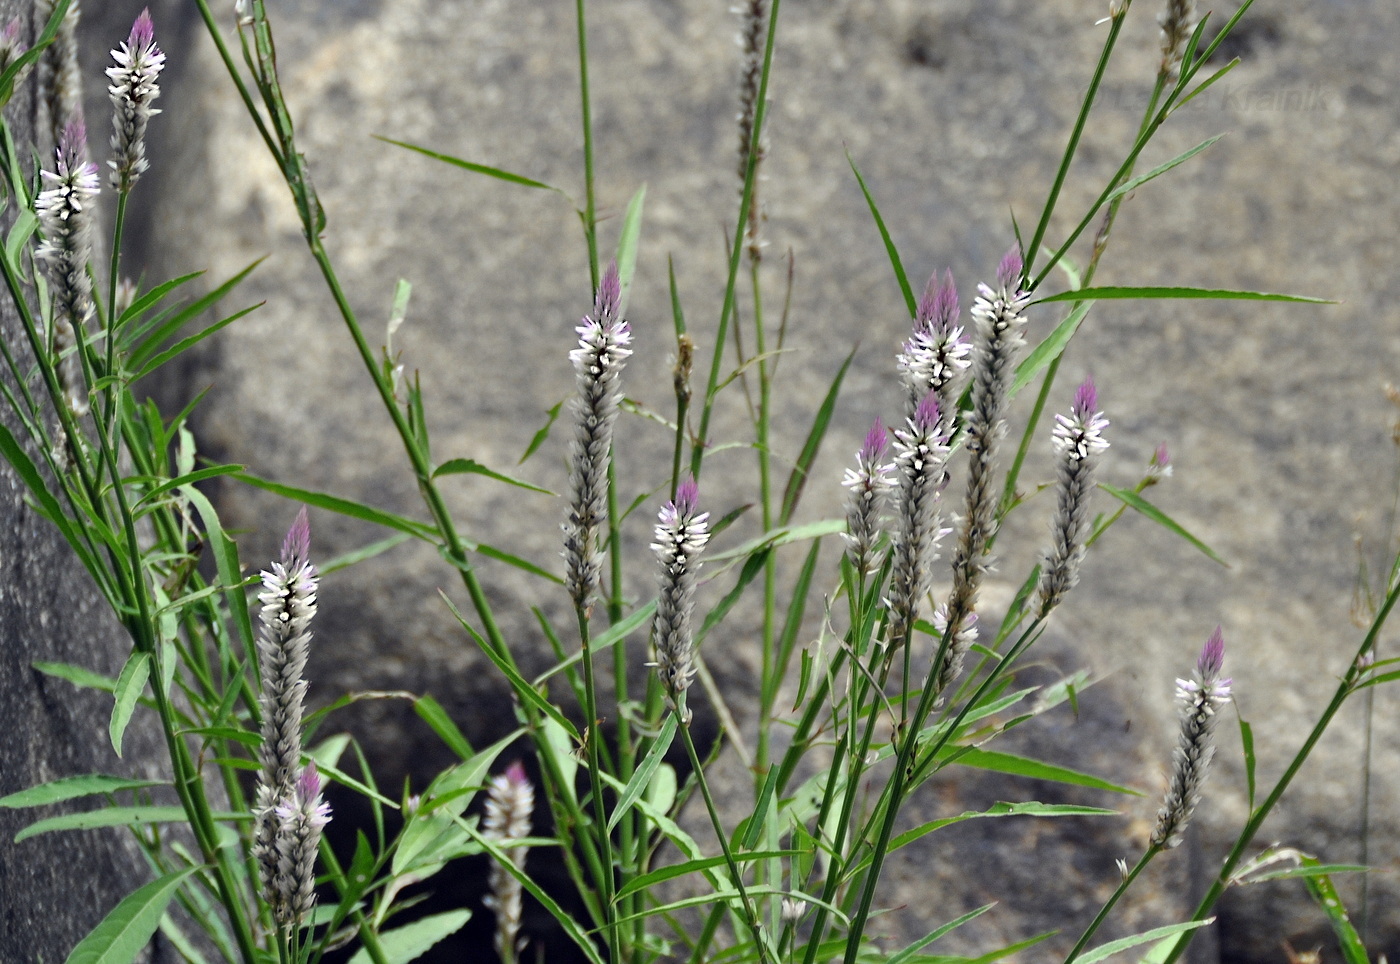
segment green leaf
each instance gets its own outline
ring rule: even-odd
[[[184,881],[196,871],[198,867],[190,867],[161,877],[140,888],[121,901],[88,936],[83,939],[68,956],[66,964],[130,964],[146,945],[156,930],[166,908]]]
[[[621,292],[618,317],[625,317],[632,283],[635,271],[645,198],[647,188],[644,183],[630,200],[624,219],[616,253]]]
[[[137,381],[145,377],[204,340],[222,330],[229,325],[256,310],[261,305],[252,305],[215,322],[193,335],[186,337],[170,347],[154,355],[135,375],[131,376],[131,381]]]
[[[1238,721],[1241,735],[1241,739],[1247,779],[1247,795],[1249,810],[1253,811],[1256,792],[1256,757],[1252,726],[1241,716]]]
[[[132,508],[137,509],[144,505],[148,505],[166,492],[184,485],[190,485],[216,477],[241,472],[245,467],[241,465],[219,465],[197,470],[163,482],[146,492]]]
[[[379,555],[404,543],[412,536],[401,532],[339,555],[317,566],[318,571],[322,576],[357,564]]]
[[[419,697],[414,702],[414,710],[433,730],[449,748],[464,760],[469,759],[473,752],[470,743],[436,699],[429,695]]]
[[[262,259],[258,259],[210,292],[147,325],[132,330],[128,338],[134,342],[145,332],[150,331],[128,353],[128,364],[134,369],[144,368],[149,360],[161,350],[161,346],[192,320],[202,315],[226,296],[256,268]],[[235,316],[247,314],[247,309]]]
[[[915,317],[917,312],[917,303],[900,257],[874,199],[848,150],[846,156],[871,212],[885,248],[895,275],[903,294],[910,317]]]
[[[5,245],[5,253],[11,265],[20,266],[20,253],[38,228],[39,223],[37,217],[32,211],[25,209],[18,214],[7,237]]]
[[[1156,928],[1152,930],[1106,943],[1086,952],[1075,960],[1080,964],[1093,964],[1121,951],[1166,938],[1171,938],[1214,922],[1214,917],[1203,921],[1193,921]]]
[[[1162,286],[1108,286],[1081,289],[1064,292],[1038,299],[1033,304],[1088,300],[1167,299],[1239,300],[1315,304],[1335,304],[1331,300],[1311,297],[1239,290]]]
[[[255,641],[247,598],[241,583],[242,573],[236,544],[227,535],[210,500],[194,486],[183,489],[182,494],[195,509],[204,527],[207,543],[213,555],[219,580],[228,592],[228,608],[246,659],[250,665],[256,663]]]
[[[843,362],[829,387],[821,405],[818,409],[802,449],[790,474],[783,494],[781,510],[778,519],[780,525],[786,525],[790,520],[799,500],[813,463],[817,457],[835,407],[843,380],[855,355],[853,348]]]
[[[234,474],[234,478],[260,489],[309,505],[406,533],[417,538],[432,542],[436,541],[436,532],[430,525],[360,503],[328,494],[273,482],[244,472]]]
[[[982,750],[970,747],[959,747],[958,752],[958,762],[972,767],[1024,777],[1092,788],[1139,796],[1141,792],[1117,785],[1093,776],[1070,769],[1001,752]]]
[[[81,667],[64,663],[37,661],[31,664],[34,669],[46,675],[61,679],[78,687],[95,689],[115,693],[117,685],[116,681]]]
[[[940,926],[902,951],[890,957],[885,964],[902,964],[920,950],[965,923],[981,915],[996,905],[992,902],[976,909]]]
[[[728,550],[706,556],[706,562],[711,563],[745,557],[763,548],[775,548],[786,544],[840,533],[845,531],[846,524],[844,519],[824,519],[796,526],[776,528],[763,535]]]
[[[580,740],[578,732],[571,722],[528,681],[523,678],[511,660],[497,653],[488,641],[473,629],[447,595],[440,591],[440,595],[453,615],[464,629],[472,636],[479,649],[507,678],[518,698],[533,705],[548,719],[552,720],[569,734],[571,739]]]
[[[40,834],[65,830],[81,830],[117,826],[133,827],[161,823],[184,823],[188,819],[185,811],[180,806],[131,806],[127,807],[114,807],[59,816],[39,821],[21,830],[14,839],[17,843]],[[251,813],[214,813],[214,820],[237,821],[251,820]]]
[[[0,807],[21,808],[45,805],[96,794],[112,794],[117,792],[170,785],[161,781],[139,780],[98,774],[62,778],[5,796],[0,798]]]
[[[523,465],[548,438],[551,428],[558,417],[564,404],[563,399],[547,410],[547,419],[544,425],[536,432],[531,441],[517,463]]]
[[[88,571],[101,583],[103,572],[84,541],[53,495],[49,491],[42,475],[6,425],[0,423],[0,456],[8,461],[37,503],[40,510],[58,529],[83,562]]]
[[[636,800],[649,788],[652,778],[674,738],[676,730],[676,714],[668,714],[659,733],[648,752],[624,788],[620,797],[607,824],[607,832],[611,833]]]
[[[134,652],[124,666],[117,682],[114,705],[109,725],[109,736],[116,755],[121,758],[124,732],[133,713],[137,701],[143,693],[150,671],[150,654],[145,652]]]
[[[566,197],[563,191],[546,183],[500,169],[468,161],[449,155],[440,153],[421,146],[395,140],[378,135],[371,135],[377,140],[412,151],[462,169],[526,187],[552,191]]]
[[[1192,535],[1158,508],[1135,492],[1100,483],[1100,488],[1146,517],[1184,539],[1212,560],[1229,569],[1229,564],[1212,549],[1199,539]]]
[[[1078,304],[1060,324],[1017,366],[1014,379],[1007,398],[1013,398],[1057,358],[1062,354],[1092,306],[1092,300]]]
[[[558,495],[552,491],[522,480],[497,472],[471,459],[457,458],[444,463],[436,468],[432,474],[433,478],[456,474],[479,474],[515,486],[547,495]]]
[[[471,910],[456,910],[430,916],[401,927],[379,934],[379,941],[388,958],[396,964],[409,964],[442,940],[459,930],[471,918]],[[362,948],[350,959],[350,964],[371,964],[371,958],[367,949]]]
[[[617,892],[616,899],[620,900],[627,896],[649,888],[659,883],[689,874],[726,866],[729,859],[722,855],[689,860],[679,864],[670,865],[632,879]],[[741,864],[754,861],[798,856],[800,851],[790,850],[777,850],[740,853],[733,854],[734,861]]]
[[[1211,146],[1225,135],[1219,134],[1206,140],[1153,169],[1147,173],[1126,182],[1108,195],[1105,201],[1110,201],[1126,195],[1143,184],[1154,179],[1193,157]]]
[[[605,964],[585,929],[515,864],[497,842],[484,836],[473,827],[459,819],[458,825],[468,832],[491,856],[499,866],[514,877],[562,927],[591,964]]]
[[[1327,916],[1337,938],[1347,964],[1370,964],[1364,942],[1350,921],[1347,911],[1330,877],[1330,873],[1344,871],[1364,871],[1368,868],[1324,865],[1312,857],[1303,856],[1294,876],[1302,876],[1310,895]]]
[[[485,784],[487,775],[496,758],[519,734],[518,729],[460,764],[445,771],[434,780],[423,795],[423,805],[409,820],[400,835],[391,865],[393,874],[398,875],[412,863],[431,856],[430,845],[442,841],[443,830],[452,825],[452,820],[466,809],[476,791]],[[444,797],[447,801],[438,806],[433,804]]]

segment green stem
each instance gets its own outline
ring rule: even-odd
[[[705,451],[708,445],[710,420],[722,370],[724,348],[728,338],[729,324],[734,312],[739,263],[743,254],[748,212],[753,202],[759,143],[766,113],[767,92],[777,31],[777,21],[781,0],[773,0],[770,9],[764,60],[754,112],[754,119],[739,213],[731,245],[725,293],[720,315],[710,370],[700,417],[700,424],[691,459],[691,475],[699,481]]]
[[[590,629],[586,611],[580,606],[575,609],[581,641],[585,688],[585,742],[596,837],[603,864],[598,880],[604,919],[605,935],[613,962],[622,962],[616,906],[613,899],[616,891],[615,871],[610,834],[607,828],[606,808],[603,795],[604,785],[599,751],[600,735]]]
[[[1327,707],[1281,777],[1265,800],[1254,810],[1212,885],[1200,902],[1191,920],[1200,921],[1205,919],[1229,883],[1231,877],[1265,820],[1281,798],[1349,696],[1353,693],[1362,673],[1361,660],[1373,651],[1380,632],[1400,596],[1400,582],[1395,582],[1392,587]],[[1163,964],[1173,964],[1184,951],[1194,935],[1193,931],[1181,935]]]
[[[597,244],[593,129],[591,117],[591,99],[589,77],[585,0],[576,0],[577,40],[579,59],[580,96],[583,133],[584,170],[585,180],[585,201],[584,224],[588,251],[592,291],[596,290],[599,283],[599,262]]]
[[[763,964],[770,961],[768,950],[756,912],[743,881],[742,874],[734,858],[727,835],[723,828],[716,805],[710,790],[703,765],[698,755],[688,724],[682,722],[678,728],[685,746],[716,836],[722,849],[731,879],[739,895],[744,919],[755,945],[758,960]],[[684,714],[683,693],[677,713]]]
[[[1106,920],[1112,909],[1154,857],[1163,850],[1155,844],[1150,846],[1130,872],[1123,876],[1118,886],[1073,947],[1065,959],[1064,964],[1071,964],[1085,948],[1092,936]]]

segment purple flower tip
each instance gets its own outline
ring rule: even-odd
[[[129,47],[133,49],[144,48],[153,43],[154,37],[153,22],[148,9],[144,9],[133,24],[128,43]]]
[[[698,485],[693,477],[688,476],[678,487],[674,503],[677,510],[681,515],[687,515],[693,512],[698,503]]]
[[[11,45],[17,45],[22,29],[21,21],[17,18],[13,18],[0,31],[0,42]]]
[[[284,564],[290,566],[299,561],[304,562],[309,558],[310,538],[310,530],[307,509],[304,505],[296,517],[284,540],[282,551],[282,559]]]
[[[916,328],[925,332],[935,330],[946,331],[958,314],[958,299],[951,272],[945,269],[944,280],[940,284],[937,272],[930,276],[916,311]]]
[[[1076,391],[1073,404],[1075,412],[1082,417],[1092,415],[1097,406],[1097,392],[1092,377],[1087,377]]]
[[[1014,246],[1003,256],[997,271],[997,278],[998,284],[1003,290],[1011,291],[1018,285],[1023,268],[1023,261],[1018,248]]]
[[[941,415],[936,393],[931,391],[924,398],[916,408],[914,419],[916,427],[921,431],[925,431],[937,425]]]
[[[1170,455],[1167,444],[1164,442],[1159,444],[1154,453],[1152,459],[1152,464],[1160,468],[1165,468],[1169,466],[1171,462]]]
[[[878,416],[866,436],[858,457],[863,462],[874,463],[883,458],[888,448],[888,432]]]
[[[620,277],[615,260],[609,263],[601,279],[596,297],[597,320],[601,323],[604,317],[610,317],[615,316],[620,304],[621,294]]]
[[[517,785],[528,783],[528,778],[522,762],[517,760],[508,765],[504,775],[506,779],[512,784]]]
[[[86,130],[84,120],[80,117],[75,117],[64,126],[58,147],[59,152],[63,157],[78,160],[86,153]]]
[[[1223,665],[1224,653],[1223,631],[1218,625],[1204,646],[1197,663],[1197,668],[1203,678],[1208,679],[1213,679],[1217,678]]]
[[[311,760],[302,771],[298,779],[297,789],[301,799],[309,801],[315,799],[320,791],[321,783],[315,762]]]
[[[959,306],[958,297],[951,270],[945,270],[943,283],[939,286],[934,303],[934,319],[944,327],[950,326],[958,314]]]

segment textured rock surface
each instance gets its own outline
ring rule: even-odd
[[[1085,912],[1150,826],[1172,742],[1171,689],[1215,624],[1224,624],[1240,708],[1258,734],[1260,779],[1277,775],[1328,696],[1360,636],[1349,623],[1360,532],[1369,565],[1381,566],[1396,457],[1382,387],[1397,363],[1393,258],[1400,142],[1393,111],[1400,9],[1385,0],[1260,0],[1231,48],[1243,66],[1175,119],[1147,161],[1152,164],[1224,130],[1228,136],[1190,166],[1140,190],[1125,208],[1099,281],[1287,290],[1344,299],[1334,307],[1111,303],[1097,305],[1065,360],[1057,402],[1092,372],[1113,425],[1104,482],[1132,485],[1158,441],[1170,444],[1177,471],[1155,500],[1232,563],[1223,570],[1160,528],[1129,518],[1098,547],[1054,628],[1056,665],[1112,674],[1077,720],[1058,716],[1035,737],[1035,749],[1145,790],[1087,851],[1062,824],[928,848],[894,872],[892,928],[909,935],[996,897],[1015,909],[987,915],[944,952],[1027,936],[1041,919]],[[330,222],[327,243],[376,346],[397,277],[416,285],[399,347],[423,380],[438,459],[465,456],[508,471],[549,407],[569,393],[571,327],[591,302],[579,226],[566,201],[449,169],[371,139],[379,133],[581,191],[572,7],[560,4],[309,1],[275,13],[283,78]],[[774,81],[767,182],[770,295],[782,290],[781,253],[794,251],[796,276],[775,438],[790,459],[829,378],[852,343],[861,343],[805,512],[814,519],[837,505],[840,468],[875,414],[891,415],[900,402],[890,363],[908,319],[845,157],[847,150],[871,182],[912,276],[951,264],[966,302],[1011,240],[1008,213],[1033,221],[1101,40],[1104,5],[1055,0],[836,0],[785,5]],[[153,155],[162,197],[146,244],[152,277],[208,267],[217,278],[271,254],[229,309],[267,298],[268,305],[226,333],[171,396],[213,385],[198,425],[205,451],[277,479],[416,514],[417,498],[393,437],[304,250],[287,196],[203,39],[172,5],[157,20],[173,36],[164,151]],[[690,327],[707,349],[719,308],[724,233],[733,208],[734,21],[721,4],[684,0],[595,3],[590,31],[603,245],[610,248],[629,196],[648,184],[643,253],[629,313],[638,338],[627,390],[644,405],[670,410],[666,255],[673,256]],[[478,736],[509,718],[501,693],[433,593],[462,593],[434,553],[404,546],[365,567],[326,578],[312,694],[324,699],[347,688],[431,690]],[[1338,722],[1263,835],[1341,862],[1357,859],[1363,718],[1359,701]],[[1100,189],[1132,133],[1156,63],[1155,4],[1139,0],[1051,236]],[[1188,854],[1163,861],[1137,925],[1159,922],[1211,871],[1247,812],[1238,741],[1226,726],[1225,747]],[[1294,883],[1232,892],[1214,932],[1225,960],[1277,960],[1285,936],[1300,949],[1327,942],[1325,924]],[[469,535],[552,565],[563,508],[556,501],[467,477],[447,487]],[[480,570],[506,632],[528,668],[547,658],[530,606],[561,614],[564,595],[488,562]],[[380,744],[394,786],[397,760],[433,764],[431,741],[401,704],[382,700],[361,710],[353,725]],[[739,615],[709,642],[708,662],[743,718],[756,664],[750,617]],[[294,509],[245,489],[219,490],[228,524],[249,529],[246,559],[267,556]],[[625,499],[659,485],[668,465],[664,432],[634,419],[619,430]],[[1395,866],[1396,748],[1381,740],[1375,754],[1371,861]],[[1002,535],[1003,579],[1017,581],[1044,536],[1045,498]],[[704,482],[720,510],[747,480],[753,458],[741,448],[712,455]],[[1372,887],[1377,947],[1400,954],[1400,903],[1383,878]],[[958,784],[927,804],[939,816],[987,797],[1032,797],[1040,788]],[[378,537],[361,526],[317,514],[317,552],[327,557]],[[519,472],[555,490],[563,483],[564,432]],[[626,534],[632,559],[643,559],[654,498]],[[736,393],[718,417],[719,438],[745,438]],[[1374,712],[1383,732],[1400,708],[1393,693],[1378,691]],[[629,593],[649,593],[651,578],[642,564],[629,570]],[[1033,316],[1043,332],[1056,314],[1042,307]]]
[[[156,775],[166,750],[149,715],[139,711],[125,735],[123,760],[116,760],[107,736],[111,697],[40,674],[32,665],[39,661],[70,663],[114,678],[119,672],[131,645],[56,529],[25,504],[26,488],[8,463],[0,462],[0,733],[0,797],[61,777],[93,773]],[[14,835],[35,820],[74,809],[72,804],[35,809],[0,809],[0,963],[13,964],[65,960],[70,951],[119,901],[149,877],[148,866],[128,833],[114,830],[44,834],[15,844]],[[49,154],[49,138],[33,134],[45,114],[33,101],[33,84],[23,88],[6,112],[19,145],[38,144]],[[0,313],[0,336],[25,359],[17,318],[7,299]],[[0,3],[0,23],[32,15],[33,3]],[[5,425],[18,432],[6,409]]]

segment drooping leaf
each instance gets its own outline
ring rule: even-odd
[[[141,780],[98,774],[62,778],[32,787],[0,798],[0,807],[17,808],[40,806],[96,794],[112,794],[117,792],[169,785],[161,781]]]
[[[1229,569],[1229,564],[1210,547],[1191,534],[1162,511],[1139,494],[1132,491],[1101,483],[1099,487],[1149,519],[1184,539],[1214,561]]]
[[[389,960],[397,964],[408,964],[419,957],[445,938],[458,931],[471,918],[471,911],[463,909],[436,914],[379,934],[379,942]],[[369,950],[362,948],[351,959],[350,964],[372,964]]]
[[[190,867],[166,875],[140,888],[121,901],[72,951],[66,959],[66,964],[131,964],[154,934],[167,907],[180,887],[198,868]]]
[[[123,668],[117,682],[114,705],[109,724],[109,737],[116,755],[121,758],[124,732],[133,713],[137,701],[143,693],[150,671],[150,654],[145,652],[133,652]]]
[[[433,478],[457,474],[479,474],[507,484],[547,495],[557,495],[550,490],[496,471],[474,460],[465,458],[457,458],[444,463],[436,468],[432,474]]]

